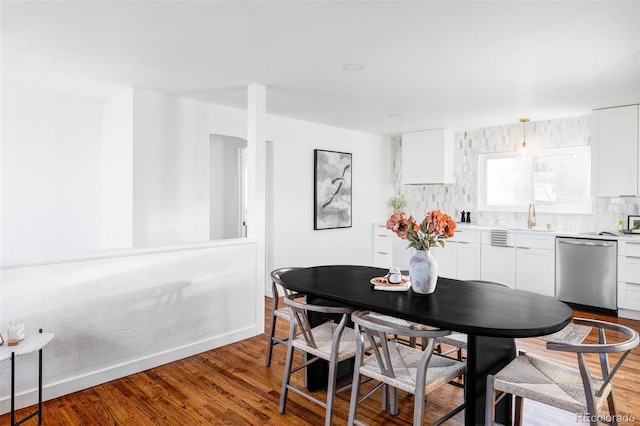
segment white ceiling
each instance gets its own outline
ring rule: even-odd
[[[283,2],[261,1],[102,1],[1,1],[2,86],[54,91],[103,100],[130,86],[241,108],[246,108],[246,84],[257,83],[267,86],[267,113],[393,137],[403,132],[443,127],[457,130],[516,123],[521,116],[535,121],[587,114],[594,108],[640,103],[640,1],[615,2],[611,1],[501,1],[467,1],[295,1]],[[344,71],[343,64],[359,63],[366,67],[359,71]]]

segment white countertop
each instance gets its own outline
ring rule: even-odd
[[[509,233],[524,233],[546,235],[557,237],[581,238],[610,240],[619,240],[623,241],[636,240],[640,241],[640,234],[627,234],[605,235],[600,235],[596,232],[562,231],[564,230],[548,230],[541,228],[537,229],[517,228],[511,228],[479,225],[474,223],[458,223],[457,226],[456,231],[472,230],[475,231],[490,231],[494,229],[504,229]]]

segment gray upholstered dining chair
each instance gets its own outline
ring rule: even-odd
[[[403,326],[395,317],[390,322],[385,317],[365,311],[356,311],[350,316],[356,327],[357,349],[352,386],[348,425],[363,424],[356,420],[358,404],[379,389],[383,389],[383,405],[385,410],[389,410],[393,415],[397,414],[396,390],[400,389],[414,395],[414,425],[422,425],[425,395],[448,383],[466,372],[466,362],[434,354],[435,338],[447,335],[449,331],[412,323]],[[391,336],[397,335],[426,339],[428,342],[425,350],[397,343]],[[359,393],[362,375],[380,382],[374,388],[361,397]],[[464,409],[464,403],[437,420],[436,424],[440,424]],[[366,356],[366,350],[372,351],[372,355]]]
[[[339,362],[353,358],[356,353],[356,347],[354,329],[345,327],[354,308],[348,307],[324,306],[305,303],[300,300],[305,296],[301,294],[292,294],[285,296],[284,301],[291,310],[292,318],[290,322],[290,329],[279,409],[280,413],[284,414],[289,390],[325,408],[325,425],[330,426],[333,410],[334,395],[352,386],[336,390],[337,367]],[[329,362],[328,382],[325,402],[321,401],[303,390],[295,387],[290,382],[292,372],[303,370],[311,364],[321,359]],[[333,321],[325,322],[313,328],[308,317],[309,312],[340,315],[340,320],[337,324]],[[293,362],[294,349],[309,355],[308,360],[294,367]],[[301,331],[296,335],[297,330]]]
[[[639,345],[639,334],[628,326],[595,320],[574,318],[576,324],[598,329],[599,340],[597,344],[576,344],[547,342],[547,350],[575,353],[577,357],[578,368],[569,367],[544,358],[522,353],[494,375],[487,375],[486,406],[486,414],[485,425],[493,425],[494,417],[495,403],[508,394],[516,396],[515,411],[515,424],[522,425],[523,399],[532,400],[577,414],[584,422],[596,426],[599,422],[599,412],[607,400],[610,417],[617,426],[615,403],[612,388],[612,379],[632,349]],[[597,354],[600,362],[600,375],[593,375],[589,369],[585,354]],[[611,369],[608,356],[613,353],[621,353],[614,365]],[[614,343],[608,343],[608,338],[614,337]]]
[[[271,272],[273,300],[271,312],[270,325],[268,337],[265,364],[268,368],[271,364],[272,354],[274,346],[278,344],[287,345],[287,337],[280,337],[276,336],[276,327],[278,318],[279,318],[285,321],[290,321],[290,310],[287,306],[279,307],[280,297],[279,286],[283,292],[283,296],[293,293],[284,286],[280,276],[286,272],[301,269],[297,267],[285,267],[276,269]]]

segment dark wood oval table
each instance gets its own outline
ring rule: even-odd
[[[429,295],[414,293],[411,289],[405,292],[374,290],[370,278],[386,275],[387,270],[373,267],[346,265],[333,265],[304,268],[282,274],[282,280],[288,289],[307,294],[312,299],[322,299],[446,329],[468,334],[467,363],[467,373],[465,384],[465,425],[484,424],[484,412],[486,376],[498,371],[516,356],[515,338],[537,337],[559,331],[571,321],[572,311],[567,305],[551,297],[539,295],[530,292],[439,277],[436,291]],[[506,397],[496,409],[496,420],[506,424],[511,416],[511,402]]]

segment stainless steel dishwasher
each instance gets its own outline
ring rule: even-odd
[[[556,298],[561,301],[611,310],[617,310],[617,241],[613,240],[556,237]]]

